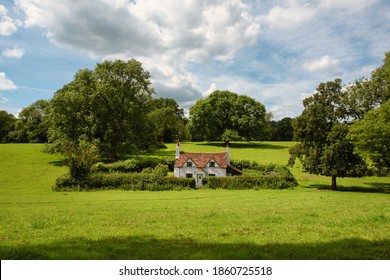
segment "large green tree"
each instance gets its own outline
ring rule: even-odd
[[[157,141],[166,142],[171,142],[175,141],[178,137],[183,141],[186,137],[186,128],[185,126],[187,121],[184,117],[184,110],[181,108],[179,106],[175,100],[170,98],[159,98],[157,99],[153,99],[149,101],[148,105],[150,112],[148,116],[151,121],[153,128],[154,134]]]
[[[321,83],[318,87],[316,93],[303,101],[304,109],[301,115],[293,121],[294,133],[294,137],[299,143],[290,149],[290,164],[294,163],[296,158],[300,159],[305,170],[311,173],[331,176],[332,180],[332,189],[336,191],[336,181],[337,177],[360,176],[364,174],[364,162],[354,151],[352,143],[346,137],[348,130],[348,126],[345,121],[349,118],[347,116],[343,116],[340,110],[340,103],[342,92],[341,79],[337,79],[326,83]]]
[[[359,154],[368,160],[379,173],[386,174],[390,173],[390,100],[377,108],[373,109],[366,114],[364,118],[353,123],[350,129],[348,137],[354,143]]]
[[[16,122],[16,118],[11,114],[4,110],[1,110],[0,113],[0,143],[6,143],[11,141],[10,135],[10,131],[11,132],[14,130]]]
[[[382,65],[373,71],[370,78],[361,78],[345,88],[341,95],[339,113],[344,116],[349,116],[350,120],[363,119],[366,113],[370,111],[371,109],[376,108],[390,99],[390,52],[385,54]]]
[[[264,131],[265,119],[264,121],[266,111],[264,105],[247,96],[234,93],[227,91],[215,91],[206,98],[198,100],[194,106],[190,110],[190,121],[189,132],[194,140],[221,140],[226,130],[238,134],[241,139],[246,140],[259,140],[262,136]]]
[[[50,105],[49,101],[45,100],[38,100],[32,104],[22,109],[18,115],[18,118],[16,123],[15,130],[10,134],[14,142],[44,143],[48,141],[48,132],[50,124],[49,122],[50,112]]]
[[[286,117],[278,121],[271,121],[270,126],[270,132],[269,139],[273,141],[292,141],[293,139],[293,133],[294,131],[292,125],[292,119],[288,117]]]
[[[147,103],[151,98],[154,91],[151,87],[150,74],[142,68],[142,64],[135,60],[124,61],[118,60],[114,61],[106,61],[97,64],[94,70],[81,70],[76,73],[74,80],[55,93],[52,103],[52,123],[51,140],[58,143],[70,142],[85,141],[96,144],[102,155],[115,159],[122,154],[150,148],[154,142],[151,131],[152,127],[147,117]]]

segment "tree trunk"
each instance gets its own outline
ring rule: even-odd
[[[332,186],[331,187],[333,191],[336,191],[337,190],[336,183],[336,176],[334,175],[332,175]]]

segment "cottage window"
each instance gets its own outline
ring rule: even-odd
[[[215,177],[217,175],[213,174],[209,174],[210,177]]]
[[[211,167],[215,167],[215,163],[216,162],[212,161],[210,162],[209,163],[210,168]]]
[[[186,165],[188,167],[192,167],[192,162],[190,161],[188,161]]]
[[[191,173],[186,173],[186,178],[192,178],[193,176],[193,174]]]

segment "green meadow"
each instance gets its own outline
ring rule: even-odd
[[[390,259],[390,178],[369,177],[339,179],[340,191],[329,191],[330,178],[303,173],[299,164],[290,169],[300,184],[297,188],[284,190],[195,190],[155,192],[127,191],[55,192],[51,189],[57,177],[68,171],[57,156],[41,152],[43,144],[0,144],[0,259],[234,259]],[[233,143],[230,148],[232,159],[254,160],[260,163],[273,163],[286,164],[288,157],[288,148],[294,143],[288,142],[264,142],[260,143]],[[223,143],[182,143],[182,150],[196,152],[225,151]],[[168,144],[166,148],[148,156],[172,156],[175,152],[175,144]]]

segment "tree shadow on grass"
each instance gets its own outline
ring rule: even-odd
[[[229,142],[229,147],[237,149],[271,149],[273,150],[288,149],[288,147],[281,145],[272,144],[266,143],[246,142],[231,142],[230,144]],[[226,144],[222,142],[205,142],[201,143],[196,143],[196,145],[204,146],[225,147],[226,147]]]
[[[362,239],[343,239],[330,242],[294,244],[271,243],[262,245],[247,243],[205,243],[190,239],[183,238],[171,239],[159,239],[151,237],[137,236],[129,236],[125,237],[109,238],[98,240],[90,240],[83,238],[78,238],[58,241],[50,244],[34,245],[0,246],[0,256],[2,260],[9,259],[90,259],[123,260],[127,259],[148,260],[179,260],[194,259],[199,260],[244,259],[253,260],[257,259],[294,260],[304,259],[311,260],[331,259],[336,260],[367,259],[375,259],[386,260],[390,259],[390,240],[369,241]]]
[[[57,167],[61,167],[66,166],[66,160],[64,159],[62,160],[58,160],[49,162],[49,164],[53,165]]]
[[[337,186],[337,191],[344,192],[352,192],[373,193],[379,193],[390,194],[390,185],[385,183],[377,183],[371,182],[373,183],[363,183],[367,185],[367,187],[355,186]],[[320,190],[331,190],[331,186],[330,185],[322,184],[313,184],[306,188],[312,188]]]

